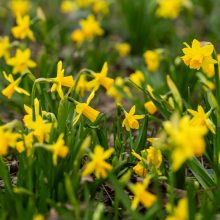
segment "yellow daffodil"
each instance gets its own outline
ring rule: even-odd
[[[140,202],[145,208],[149,208],[156,202],[157,198],[155,195],[147,191],[146,188],[148,187],[150,179],[151,178],[147,177],[146,178],[143,183],[137,183],[134,185],[129,186],[130,189],[134,195],[134,199],[133,199],[131,207],[132,209],[136,209]]]
[[[9,37],[7,36],[3,37],[0,37],[0,58],[4,57],[6,60],[10,57],[10,50],[11,46],[9,41]]]
[[[30,59],[31,53],[30,49],[27,49],[23,51],[19,49],[17,49],[16,52],[15,57],[10,58],[7,60],[7,64],[11,66],[13,66],[13,74],[20,73],[22,74],[28,71],[28,68],[32,68],[36,67],[36,63],[32,60]]]
[[[86,19],[81,19],[79,23],[80,23],[80,25],[81,29],[77,29],[73,31],[71,35],[71,39],[75,42],[80,46],[84,41],[88,39],[92,39],[96,36],[102,36],[104,32],[102,28],[101,28],[99,23],[95,18],[93,15],[89,15]]]
[[[64,69],[62,69],[62,61],[59,61],[57,65],[57,77],[52,80],[54,82],[51,88],[51,92],[57,91],[59,95],[62,100],[64,99],[64,95],[63,93],[62,86],[63,86],[67,87],[72,88],[74,84],[74,81],[72,76],[64,76]]]
[[[33,119],[33,112],[32,108],[26,105],[24,105],[25,112],[27,113],[24,117],[23,119],[24,123],[27,128],[31,128],[34,122]],[[38,99],[36,97],[34,100],[34,112],[35,110],[34,114],[36,120],[37,119],[42,116],[39,114],[41,113],[40,104]],[[45,114],[45,111],[42,111],[42,114]]]
[[[76,42],[79,46],[84,42],[86,38],[85,37],[84,32],[80,29],[76,29],[78,30],[75,30],[72,32],[71,37],[72,41]]]
[[[57,140],[57,142],[50,146],[49,150],[52,151],[53,155],[53,163],[56,167],[57,163],[57,160],[58,156],[64,158],[66,157],[69,151],[69,149],[66,145],[65,147],[65,143],[63,139],[64,135],[62,134],[61,133]]]
[[[47,142],[49,139],[50,132],[52,127],[52,123],[48,123],[45,121],[44,121],[42,116],[41,115],[41,111],[39,103],[39,101],[36,97],[34,101],[35,120],[33,120],[33,110],[32,108],[25,105],[24,107],[27,114],[24,116],[23,120],[25,124],[25,125],[28,129],[32,130],[33,134],[37,139],[39,143],[43,143],[45,139]],[[44,111],[42,111],[42,114],[44,115],[47,113]],[[54,128],[56,125],[55,123]]]
[[[60,9],[62,13],[70,13],[76,11],[78,7],[77,6],[76,2],[75,2],[72,0],[64,0],[61,2]]]
[[[120,56],[121,57],[125,57],[129,55],[131,50],[131,46],[127,43],[119,43],[115,45],[115,47],[118,52]]]
[[[145,77],[143,72],[139,70],[136,70],[135,72],[130,75],[130,80],[139,86],[142,87],[142,85],[145,79]]]
[[[6,87],[6,88],[2,90],[2,94],[10,99],[15,92],[17,92],[21,94],[26,94],[24,95],[30,96],[30,94],[25,90],[19,87],[19,85],[22,79],[22,77],[20,77],[17,79],[15,81],[12,75],[13,74],[9,74],[8,77],[5,72],[3,72],[4,78],[9,82],[11,83]]]
[[[135,107],[136,109],[135,104],[130,110],[129,112],[124,111],[125,115],[125,119],[123,120],[122,127],[125,127],[127,131],[130,131],[132,129],[139,129],[139,124],[138,120],[141,119],[142,119],[146,116],[142,115],[134,115],[135,111]]]
[[[135,172],[137,174],[142,177],[145,177],[147,173],[148,169],[151,172],[155,172],[155,170],[158,174],[162,174],[161,173],[159,170],[159,168],[162,162],[162,155],[161,150],[151,146],[147,149],[142,151],[141,152],[142,157],[133,150],[132,151],[132,155],[134,155],[137,159],[141,160],[133,168],[133,169]]]
[[[109,12],[109,6],[107,1],[105,0],[95,0],[92,6],[92,9],[95,14],[100,14],[107,15]]]
[[[22,140],[18,141],[16,144],[16,148],[19,153],[21,153],[26,150],[27,152],[27,156],[30,156],[33,144],[34,138],[33,133],[31,132],[26,135],[24,134],[25,135],[21,135]]]
[[[158,7],[156,11],[156,16],[166,18],[173,19],[177,18],[184,4],[184,1],[186,0],[159,0]]]
[[[172,208],[171,204],[168,204],[166,208],[169,214],[169,216],[165,218],[167,219],[165,220],[187,220],[189,219],[188,208],[188,202],[187,198],[183,198],[178,201],[178,205],[176,207]]]
[[[0,135],[1,139],[0,143],[1,141],[0,148],[0,155],[6,155],[8,153],[8,149],[9,147],[13,147],[14,148],[16,144],[17,138],[18,140],[19,135],[15,133],[8,129],[6,129],[2,127],[0,127]]]
[[[103,86],[108,92],[108,89],[110,89],[114,82],[114,80],[108,77],[107,78],[108,66],[107,62],[105,62],[100,73],[91,73],[91,75],[95,78],[93,79],[92,80],[88,82],[87,87],[88,85],[88,89],[94,88],[94,90],[98,90],[100,86]]]
[[[152,72],[156,72],[158,70],[160,62],[160,56],[158,52],[156,51],[151,50],[147,50],[144,54],[145,62],[147,66],[149,71]]]
[[[89,106],[89,105],[91,101],[94,97],[95,96],[95,92],[93,91],[88,98],[86,102],[87,103],[81,103],[77,102],[75,110],[76,114],[77,113],[79,114],[74,118],[73,123],[74,126],[78,121],[80,118],[82,114],[92,122],[95,122],[97,118],[100,113],[100,112],[96,110]]]
[[[206,126],[214,135],[215,133],[215,126],[213,122],[209,119],[209,115],[211,114],[211,111],[210,111],[206,113],[205,112],[202,106],[200,104],[197,109],[197,111],[195,111],[191,109],[187,109],[187,110],[193,117],[190,122],[192,125],[193,126]]]
[[[102,36],[104,33],[103,29],[101,28],[99,23],[95,18],[93,15],[90,15],[85,19],[80,20],[80,25],[85,37],[90,39],[91,38],[95,37],[96,36]]]
[[[112,165],[106,162],[105,160],[109,158],[112,154],[114,150],[113,148],[109,149],[105,151],[104,150],[100,145],[96,145],[94,151],[95,152],[91,154],[91,160],[86,166],[83,172],[82,171],[82,176],[86,176],[94,172],[96,178],[106,178],[108,174],[107,172],[112,170]]]
[[[31,4],[29,0],[10,0],[9,3],[9,7],[12,12],[13,15],[15,16],[19,15],[23,16],[27,14],[30,8]]]
[[[12,31],[13,36],[18,39],[25,39],[27,36],[30,40],[34,41],[35,40],[34,35],[31,29],[30,28],[30,17],[27,15],[26,14],[23,18],[19,13],[16,18],[16,20],[17,26],[13,27],[11,31]]]
[[[156,113],[157,112],[157,108],[153,102],[154,101],[149,101],[144,104],[145,109],[150,113],[148,114],[152,114],[152,115]]]
[[[161,145],[162,148],[168,149],[171,151],[171,155],[172,163],[171,167],[173,171],[177,171],[186,160],[190,159],[194,156],[200,156],[204,153],[205,149],[205,143],[204,136],[207,132],[207,127],[199,125],[196,126],[192,125],[190,118],[188,116],[184,116],[180,119],[175,113],[171,119],[171,121],[167,121],[163,123],[165,134],[163,132],[161,135],[160,141],[156,141]]]
[[[194,39],[192,43],[192,47],[191,47],[186,43],[184,43],[186,47],[182,50],[184,54],[184,56],[182,56],[184,63],[192,69],[197,69],[198,71],[201,67],[202,68],[205,70],[206,70],[212,65],[215,63],[217,63],[217,61],[212,58],[212,54],[214,50],[214,46],[211,44],[202,45],[198,40]]]

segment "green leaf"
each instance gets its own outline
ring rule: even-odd
[[[193,159],[189,160],[186,162],[193,174],[205,190],[207,190],[215,186],[215,183],[213,179],[207,171],[195,157]],[[210,191],[210,196],[214,196],[213,195]]]

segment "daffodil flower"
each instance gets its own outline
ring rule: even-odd
[[[6,155],[8,153],[8,149],[9,147],[13,147],[14,148],[16,144],[17,140],[19,137],[19,135],[13,132],[9,129],[4,129],[1,125],[0,130],[1,143],[0,148],[0,156],[2,155]]]
[[[184,56],[182,56],[182,59],[186,65],[190,67],[191,69],[195,69],[199,70],[202,66],[206,73],[208,68],[209,70],[210,66],[218,62],[212,58],[212,54],[214,50],[214,46],[211,44],[202,45],[198,40],[194,39],[192,43],[192,47],[191,47],[186,43],[183,44],[186,46],[183,50]]]
[[[211,111],[210,111],[206,113],[205,112],[202,106],[200,104],[197,109],[197,111],[195,111],[191,109],[187,109],[187,110],[193,117],[190,122],[193,126],[198,126],[205,125],[214,135],[215,133],[215,126],[213,122],[209,119],[209,115],[211,114]]]
[[[107,90],[109,90],[113,84],[114,82],[114,80],[108,77],[107,78],[108,66],[107,62],[105,62],[100,73],[91,73],[94,78],[94,79],[88,82],[88,88],[94,88],[94,90],[98,90],[100,86],[102,86]]]
[[[159,168],[162,162],[162,154],[160,150],[152,146],[151,145],[148,149],[141,151],[141,156],[138,154],[133,150],[132,151],[132,155],[136,157],[136,158],[141,161],[137,163],[133,168],[134,172],[140,176],[145,177],[147,173],[148,170],[155,172],[156,171],[160,176],[161,172],[160,173]]]
[[[100,26],[99,22],[95,19],[94,15],[90,15],[85,19],[81,19],[80,22],[79,22],[83,33],[86,38],[92,38],[96,36],[102,36],[104,32],[102,28]]]
[[[57,65],[57,77],[51,80],[54,82],[51,88],[51,92],[57,91],[59,95],[62,100],[64,99],[64,95],[63,93],[62,86],[63,86],[67,87],[72,88],[74,84],[74,81],[72,76],[64,76],[64,69],[62,69],[62,61],[59,61]]]
[[[66,144],[65,143],[63,139],[64,135],[65,134],[60,134],[60,136],[58,138],[56,143],[52,145],[51,144],[50,150],[52,151],[53,155],[53,163],[56,167],[57,163],[57,160],[58,156],[64,158],[66,157],[69,151],[68,147],[64,145]]]
[[[186,115],[181,118],[178,117],[178,115],[174,114],[170,121],[165,121],[163,124],[165,133],[162,132],[159,140],[157,144],[163,148],[171,150],[171,156],[172,162],[171,167],[173,171],[177,171],[185,161],[194,157],[195,156],[200,156],[204,153],[205,149],[205,142],[204,137],[208,131],[205,125],[198,125],[196,126],[192,125],[190,118]]]
[[[87,103],[83,103],[75,102],[77,103],[76,106],[75,111],[79,114],[74,118],[73,123],[74,126],[78,121],[80,118],[82,114],[91,121],[94,122],[95,122],[97,118],[100,113],[100,112],[96,110],[89,106],[89,105],[91,101],[94,97],[95,96],[95,92],[93,89],[93,91],[88,98],[86,102]]]
[[[139,124],[138,120],[141,119],[142,119],[146,116],[142,115],[134,115],[136,107],[135,108],[135,104],[130,110],[129,112],[124,111],[125,115],[125,118],[122,123],[122,127],[125,127],[127,131],[130,131],[132,129],[139,129]]]
[[[169,216],[167,216],[165,220],[185,220],[189,219],[188,202],[187,198],[183,198],[179,200],[177,205],[178,206],[174,207],[173,208],[171,204],[167,204],[166,207],[166,209],[169,214]]]
[[[114,150],[113,148],[109,149],[105,151],[104,150],[100,145],[96,145],[94,151],[95,152],[91,154],[91,160],[86,166],[82,174],[82,176],[86,176],[94,172],[96,177],[99,178],[106,178],[107,176],[107,171],[113,170],[112,169],[112,165],[106,162],[105,160],[109,158],[112,154]]]
[[[27,36],[30,40],[35,41],[34,35],[31,29],[30,28],[30,17],[27,15],[26,14],[23,18],[20,14],[17,14],[16,20],[17,26],[13,27],[12,29],[12,33],[15,38],[20,39],[25,39]]]
[[[118,52],[121,58],[122,57],[126,57],[128,54],[129,56],[129,54],[131,50],[131,46],[127,43],[119,43],[115,45],[115,48]]]
[[[147,50],[144,54],[145,62],[147,65],[148,69],[150,72],[154,72],[158,70],[160,63],[160,57],[158,52],[156,51],[151,50]]]
[[[31,53],[30,49],[27,49],[23,51],[19,49],[17,49],[16,52],[15,57],[10,57],[12,58],[7,59],[7,64],[14,67],[13,68],[12,74],[20,73],[22,74],[28,71],[28,68],[32,68],[36,67],[37,64],[32,60],[30,59]]]
[[[10,57],[10,50],[11,46],[9,41],[9,37],[7,36],[3,37],[0,37],[0,58],[4,57],[6,60]]]
[[[17,92],[21,94],[26,94],[24,95],[30,96],[30,94],[25,90],[19,87],[19,85],[22,79],[22,77],[20,77],[16,80],[15,81],[11,73],[7,77],[7,75],[4,71],[3,73],[4,77],[9,83],[10,81],[10,83],[6,88],[2,90],[2,94],[10,99],[14,93],[15,92]]]
[[[134,195],[134,199],[133,199],[131,207],[132,209],[136,209],[140,202],[145,208],[149,208],[156,202],[157,198],[155,195],[147,191],[146,188],[148,187],[150,180],[150,178],[148,177],[146,177],[143,183],[138,183],[129,186],[130,189]]]
[[[9,3],[9,7],[13,15],[16,16],[19,14],[22,16],[23,16],[28,13],[28,12],[31,7],[31,2],[28,0],[10,0]]]

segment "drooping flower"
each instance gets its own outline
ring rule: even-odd
[[[36,67],[37,64],[32,60],[30,59],[31,53],[30,49],[27,49],[23,51],[19,49],[17,49],[16,52],[15,57],[10,58],[7,60],[7,64],[14,67],[12,72],[13,74],[20,73],[22,74],[28,71],[28,68],[32,68]]]
[[[149,71],[152,72],[156,72],[158,70],[160,62],[160,56],[158,52],[156,51],[151,50],[147,50],[144,54],[145,62]]]
[[[129,55],[131,50],[131,46],[127,43],[119,43],[115,45],[115,47],[118,52],[120,56],[121,57],[125,57]]]
[[[19,85],[22,79],[22,77],[20,77],[17,79],[15,81],[11,73],[7,77],[7,75],[4,71],[3,73],[4,77],[9,83],[10,81],[10,83],[6,88],[2,90],[2,94],[10,99],[15,92],[17,92],[21,94],[26,94],[24,95],[30,96],[30,94],[25,90],[19,87]]]
[[[105,62],[100,73],[91,73],[91,75],[95,78],[93,79],[92,80],[88,82],[87,87],[91,89],[92,87],[94,90],[98,90],[100,86],[103,86],[108,92],[108,89],[110,89],[114,82],[115,81],[111,78],[107,77],[108,67],[108,66],[107,62]]]
[[[9,41],[9,37],[7,36],[3,37],[0,37],[0,58],[4,57],[6,60],[10,57],[10,50],[11,46]]]
[[[177,171],[182,165],[185,161],[194,157],[195,156],[200,156],[204,153],[205,149],[205,142],[204,137],[207,132],[207,128],[201,125],[193,126],[189,117],[188,116],[184,116],[181,118],[178,117],[178,115],[174,114],[170,121],[165,121],[163,124],[164,128],[164,132],[161,133],[161,138],[157,141],[157,145],[161,145],[161,148],[169,150],[171,152],[171,156],[172,162],[171,167],[173,171]]]
[[[122,127],[125,127],[127,131],[130,131],[132,129],[139,129],[139,124],[138,120],[142,119],[146,116],[142,115],[134,115],[135,113],[135,108],[136,110],[135,104],[130,110],[129,112],[124,111],[125,115],[125,118],[122,123]]]
[[[138,70],[135,71],[135,72],[130,75],[130,80],[136,84],[141,87],[145,79],[144,73],[142,71]]]
[[[151,193],[146,190],[149,184],[150,178],[148,177],[146,177],[143,183],[138,183],[129,186],[130,189],[134,195],[134,199],[133,199],[131,207],[132,209],[136,209],[140,202],[145,208],[149,208],[156,202],[157,198],[154,194]]]
[[[167,216],[166,219],[167,220],[187,220],[189,219],[188,208],[188,202],[187,198],[183,198],[179,200],[177,206],[173,208],[172,208],[171,204],[168,204],[166,208],[169,214],[168,218]]]
[[[104,151],[103,147],[99,145],[96,145],[94,151],[95,152],[90,155],[91,159],[91,161],[87,164],[83,172],[82,171],[82,176],[86,176],[94,172],[96,178],[106,178],[108,174],[107,172],[112,170],[112,165],[106,162],[105,160],[109,158],[112,154],[114,150],[113,148],[107,149],[109,150]]]
[[[13,36],[18,39],[25,39],[27,36],[30,40],[35,41],[35,38],[33,33],[31,29],[30,28],[30,17],[27,15],[26,14],[23,18],[19,13],[16,18],[16,20],[17,26],[13,27],[11,31],[12,31]]]
[[[214,46],[211,44],[202,45],[198,40],[194,39],[192,43],[192,47],[191,47],[186,43],[184,43],[186,47],[182,50],[184,54],[184,56],[182,56],[184,63],[192,69],[197,69],[198,71],[201,67],[202,68],[205,70],[206,70],[211,67],[209,66],[218,62],[212,58],[212,54],[214,50]]]
[[[15,16],[19,15],[23,16],[27,14],[31,6],[31,4],[29,0],[10,0],[9,3],[9,7],[12,12],[13,15]]]
[[[64,95],[63,93],[62,86],[63,86],[67,87],[72,88],[74,84],[74,81],[72,76],[64,76],[64,69],[62,69],[62,61],[59,61],[57,65],[57,77],[52,80],[53,82],[53,84],[51,88],[51,92],[57,91],[59,95],[62,100],[64,99]]]
[[[152,115],[156,113],[157,112],[157,108],[153,102],[154,101],[149,101],[145,103],[144,104],[145,109],[150,113],[148,114],[152,114]]]
[[[95,91],[93,91],[88,98],[86,102],[87,103],[81,103],[77,102],[75,110],[78,114],[74,119],[73,121],[73,125],[75,125],[79,120],[82,114],[92,122],[95,122],[97,118],[100,113],[100,112],[89,106],[90,103],[92,99],[93,99],[95,95]]]
[[[158,4],[159,4],[157,10],[156,9],[156,14],[159,18],[160,17],[166,18],[173,19],[177,18],[184,4],[184,0],[160,0]]]
[[[200,105],[198,105],[197,111],[195,111],[191,109],[187,109],[187,110],[193,117],[190,122],[192,125],[193,126],[206,126],[214,135],[215,133],[215,126],[213,122],[209,119],[209,115],[211,114],[211,111],[210,111],[206,113],[205,112],[202,106]]]

